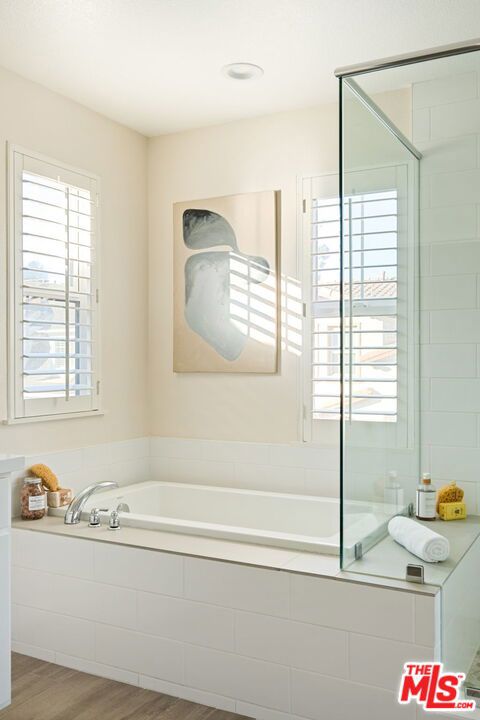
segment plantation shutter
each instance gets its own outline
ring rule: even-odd
[[[397,418],[398,389],[397,384],[397,272],[398,268],[397,247],[397,227],[398,209],[396,188],[347,196],[344,207],[344,273],[345,333],[346,356],[351,360],[344,368],[345,380],[344,410],[346,418],[353,420],[395,422]],[[311,262],[312,284],[311,294],[312,336],[311,342],[312,362],[312,419],[340,418],[340,343],[340,217],[338,196],[329,198],[311,198]]]
[[[15,381],[12,396],[13,418],[23,418],[90,411],[99,409],[98,342],[98,297],[96,255],[97,231],[97,182],[95,178],[17,150],[13,151],[13,224],[11,276],[13,283],[13,312],[11,316],[12,366]]]

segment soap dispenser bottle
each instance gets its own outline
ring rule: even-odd
[[[431,521],[436,519],[436,489],[431,483],[431,477],[429,473],[424,473],[422,476],[421,481],[416,491],[416,517],[421,520]]]
[[[384,487],[384,503],[388,508],[388,512],[390,512],[391,508],[387,506],[394,506],[396,512],[404,506],[404,494],[403,489],[398,481],[397,471],[390,471],[387,476]]]

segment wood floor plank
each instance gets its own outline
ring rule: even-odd
[[[71,669],[18,654],[12,654],[12,705],[0,712],[0,720],[100,720],[173,720],[249,720],[242,716],[203,705],[80,672]]]

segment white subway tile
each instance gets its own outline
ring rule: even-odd
[[[22,643],[57,652],[73,655],[81,658],[94,659],[94,624],[86,620],[46,611],[31,607],[22,606],[15,603],[12,606],[12,637],[15,642]]]
[[[70,577],[41,572],[29,569],[14,567],[12,577],[12,594],[14,602],[65,615],[117,625],[121,627],[132,628],[136,626],[136,597],[134,591]]]
[[[316,469],[306,469],[305,486],[305,490],[306,494],[311,495],[327,497],[339,497],[339,471],[328,471]],[[337,451],[340,455],[340,450]]]
[[[12,652],[14,652],[51,663],[55,663],[56,653],[52,650],[42,648],[12,640]]]
[[[477,167],[477,137],[474,135],[469,135],[452,138],[453,139],[431,140],[416,144],[418,148],[422,153],[422,159],[420,165],[420,169],[421,183],[425,177],[434,173],[458,171]]]
[[[421,356],[420,364],[422,377],[432,378],[439,377],[448,378],[475,377],[477,374],[477,349],[475,344],[433,344],[421,346]]]
[[[95,563],[95,579],[106,584],[116,585],[149,592],[178,596],[183,595],[183,558],[177,555],[107,543],[95,543],[94,555]]]
[[[64,473],[67,473],[82,469],[83,457],[83,453],[81,449],[75,449],[43,454],[31,455],[25,458],[27,468],[35,464],[39,463],[47,465],[55,474],[60,476]],[[59,477],[60,484],[62,484],[61,477]]]
[[[462,204],[475,204],[478,200],[480,189],[480,169],[470,169],[461,171],[441,173],[430,176],[430,198],[432,207],[441,206],[441,207]]]
[[[315,447],[306,445],[296,444],[284,444],[282,445],[270,445],[270,460],[269,464],[278,466],[289,467],[320,468],[327,470],[333,470],[338,469],[339,464],[338,453],[338,445],[329,446]]]
[[[434,649],[407,643],[357,634],[350,634],[349,639],[350,679],[365,685],[372,685],[397,692],[404,663],[410,660],[427,661],[434,661]]]
[[[426,444],[439,445],[471,446],[472,447],[477,445],[477,415],[473,413],[456,413],[453,416],[451,412],[426,412],[421,414],[421,434],[422,442]]]
[[[86,469],[95,468],[102,465],[109,465],[113,462],[112,451],[112,443],[102,443],[96,445],[88,446],[83,448],[83,467]]]
[[[461,205],[423,209],[420,215],[420,231],[421,243],[425,245],[463,240],[467,240],[476,236],[477,220],[476,213],[476,206],[473,204],[469,205]]]
[[[93,579],[94,542],[56,535],[12,528],[12,563],[16,566],[86,579]]]
[[[166,694],[178,698],[208,706],[210,708],[214,708],[233,713],[236,711],[236,703],[234,699],[192,688],[143,675],[139,676],[139,684],[142,688],[156,692]]]
[[[472,482],[478,482],[480,463],[480,448],[475,448],[444,446],[431,446],[431,471],[433,476],[442,480],[454,480]]]
[[[432,139],[440,139],[455,136],[465,135],[478,133],[480,125],[480,100],[476,98],[461,102],[457,102],[446,105],[441,105],[431,108],[431,135]]]
[[[455,275],[451,276],[438,276],[422,278],[420,293],[420,308],[429,310],[434,309],[450,309],[476,308],[477,304],[477,288],[476,275]]]
[[[234,644],[234,611],[232,610],[176,598],[139,592],[138,597],[138,630],[144,633],[224,650],[233,650]]]
[[[234,483],[235,487],[247,488],[274,492],[295,493],[302,494],[305,490],[304,486],[305,482],[305,469],[300,467],[287,467],[241,463],[235,463],[235,470]]]
[[[264,464],[268,463],[269,455],[269,445],[262,443],[253,443],[233,441],[219,441],[195,439],[153,437],[151,441],[152,457],[168,457],[189,460],[232,462]]]
[[[151,467],[152,479],[176,482],[196,483],[210,485],[217,485],[232,486],[234,479],[234,464],[230,462],[222,462],[172,458],[165,458],[157,457],[151,459]]]
[[[242,655],[339,677],[348,677],[347,633],[323,627],[250,613],[237,612],[236,635],[236,652]]]
[[[286,667],[221,652],[193,646],[185,646],[185,680],[186,684],[206,691],[241,699],[245,701],[288,712],[290,703],[289,692],[289,671]]]
[[[238,700],[236,704],[236,710],[237,714],[245,716],[249,718],[254,718],[257,720],[297,720],[296,716],[276,710],[274,710]]]
[[[96,642],[95,659],[102,664],[121,668],[140,674],[163,679],[167,681],[183,684],[184,678],[184,657],[182,644],[162,638],[154,637],[105,625],[96,625]]]
[[[111,456],[112,462],[128,461],[143,458],[149,456],[150,448],[149,438],[145,437],[130,439],[111,443]]]
[[[116,480],[120,486],[130,485],[134,483],[146,481],[150,479],[150,461],[148,457],[141,457],[143,458],[126,459],[122,461],[114,462],[110,466],[105,466],[106,478]]]
[[[396,693],[381,689],[298,670],[292,670],[291,676],[292,688],[292,711],[297,715],[315,720],[377,720],[415,720],[415,705],[403,706],[398,704]]]
[[[431,246],[431,271],[432,275],[459,275],[472,273],[476,273],[480,271],[480,242],[474,240],[465,242],[461,241],[442,243]]]
[[[278,571],[268,570],[231,563],[193,558],[185,558],[185,597],[199,601],[278,616],[287,616],[289,611],[289,574]]]
[[[467,310],[435,310],[430,313],[430,319],[431,339],[432,343],[475,343],[480,342],[480,309],[469,309]]]
[[[438,638],[437,634],[440,629],[439,625],[440,621],[440,592],[437,596],[415,595],[415,631],[414,642],[420,645],[435,648],[435,643]]]
[[[431,381],[431,410],[434,411],[473,413],[478,412],[480,405],[480,379],[454,378],[433,378]]]
[[[412,124],[412,139],[414,143],[419,143],[430,139],[430,108],[423,108],[413,113]]]
[[[368,586],[350,582],[292,575],[292,601],[291,616],[298,620],[335,628],[365,633],[387,638],[412,641],[414,616],[413,599],[412,595],[382,588]]]
[[[60,653],[56,653],[55,662],[60,665],[82,672],[135,686],[139,686],[138,675],[129,671],[76,657]]]
[[[477,93],[477,72],[469,72],[467,73],[456,74],[449,77],[440,77],[430,80],[414,83],[412,86],[412,104],[415,112],[420,108],[429,107],[437,105],[443,106],[448,103],[456,103],[451,107],[456,107],[460,101],[468,100],[476,97]]]

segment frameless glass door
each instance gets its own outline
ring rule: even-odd
[[[342,567],[348,567],[368,551],[386,532],[387,523],[395,514],[407,512],[419,473],[418,430],[418,264],[417,217],[418,159],[399,138],[374,103],[364,95],[354,80],[342,80],[342,172],[341,185],[343,225],[342,280]]]

